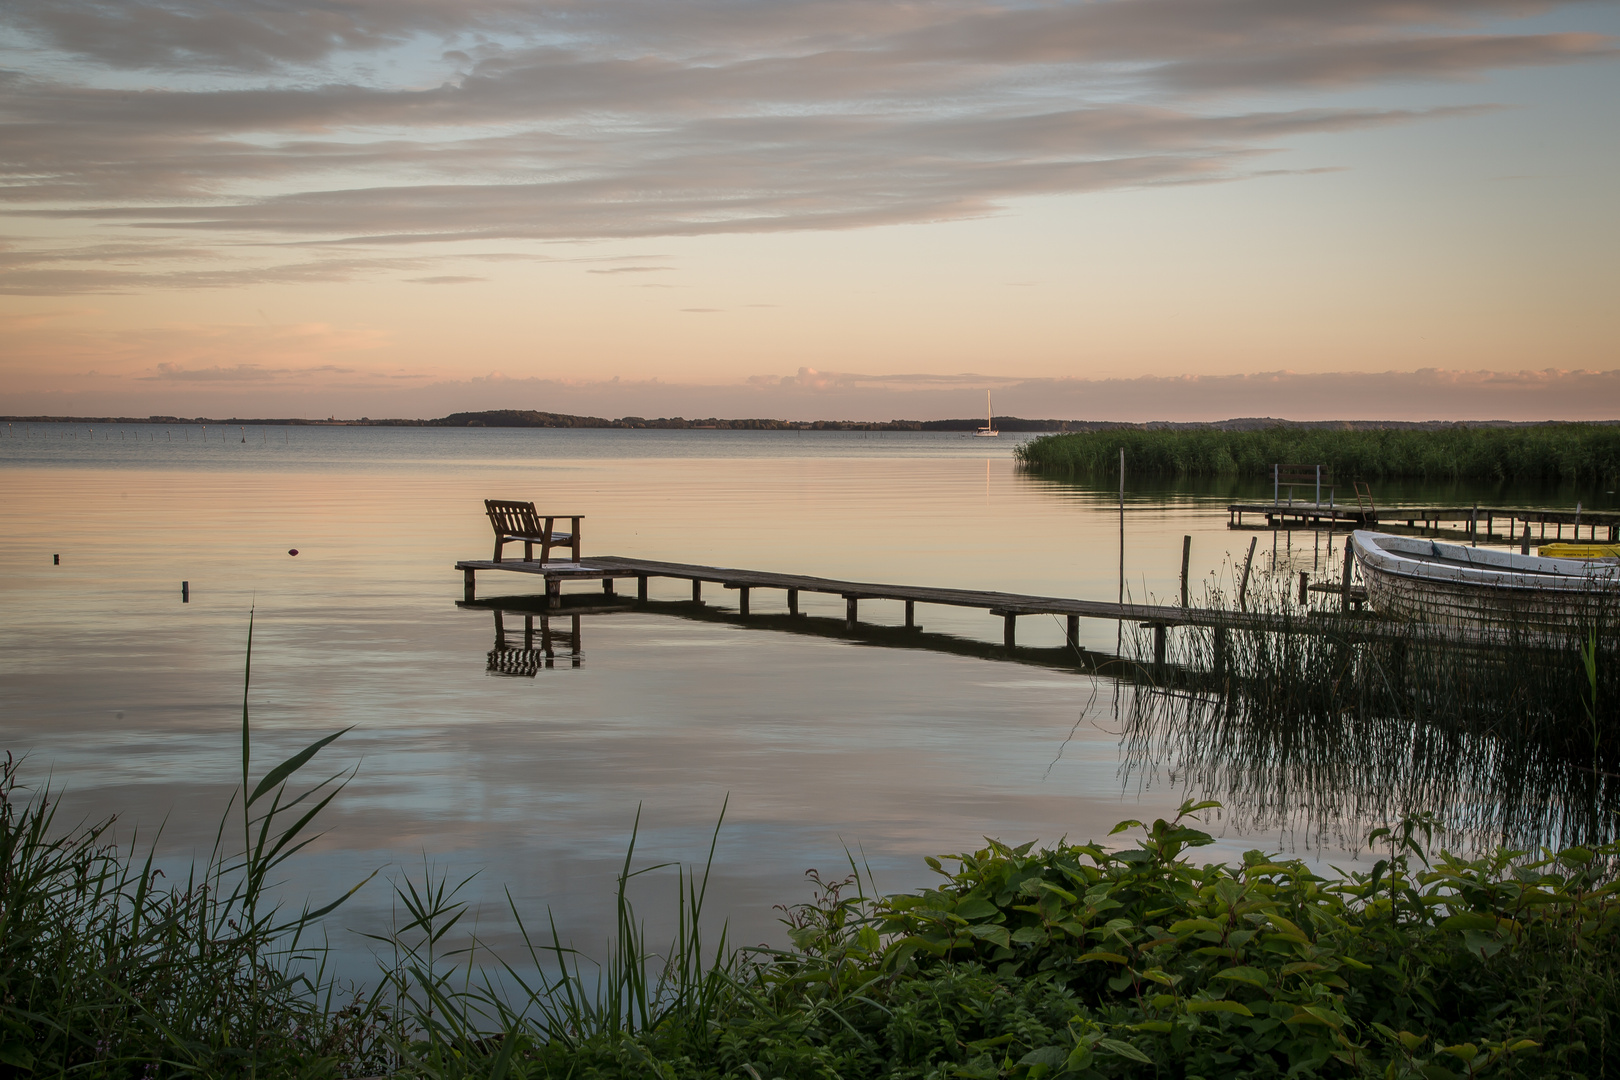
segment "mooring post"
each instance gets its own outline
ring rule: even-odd
[[[1066,640],[1069,647],[1075,649],[1079,649],[1079,615],[1070,613],[1066,618]]]
[[[746,617],[750,614],[750,586],[742,586],[738,588],[739,594],[739,612],[741,616]]]
[[[189,581],[182,581],[182,603],[189,603]],[[470,593],[468,599],[472,599]]]
[[[1522,555],[1529,555],[1532,541],[1532,527],[1530,522],[1526,520],[1520,551]]]
[[[846,596],[846,629],[853,631],[856,627],[858,614],[858,601],[856,597],[852,596]]]
[[[795,616],[799,614],[798,606],[799,592],[798,588],[789,588],[787,591],[787,598],[789,614]]]
[[[908,629],[916,629],[915,616],[915,603],[912,599],[904,601],[905,621],[905,627]]]
[[[1167,636],[1167,625],[1157,623],[1154,627],[1154,665],[1156,673],[1162,673],[1165,663]]]
[[[637,601],[644,604],[648,601],[648,575],[643,574],[638,576],[637,593]]]
[[[1299,576],[1299,594],[1298,601],[1301,606],[1308,606],[1308,571],[1301,570]]]
[[[1351,583],[1354,561],[1354,544],[1347,541],[1344,546],[1344,561],[1341,585],[1341,610],[1347,613],[1350,609],[1350,599]]]
[[[1252,565],[1253,556],[1257,543],[1257,537],[1252,537],[1245,562],[1240,584],[1238,598],[1240,610],[1246,610],[1246,591]]]
[[[464,569],[464,601],[469,602],[474,601],[476,589],[475,582],[475,570],[469,566]]]
[[[1008,649],[1016,648],[1016,614],[1006,611],[1003,616],[1004,622],[1004,646]]]
[[[1191,535],[1185,535],[1183,545],[1180,580],[1181,584],[1181,605],[1184,609],[1188,605],[1189,574]]]
[[[697,604],[702,604],[702,584],[701,580],[697,578],[692,578],[692,603]]]

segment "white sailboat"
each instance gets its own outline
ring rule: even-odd
[[[991,394],[987,391],[987,425],[978,429],[976,433],[976,437],[998,437],[1000,432],[995,429],[993,422],[993,410],[991,402]]]

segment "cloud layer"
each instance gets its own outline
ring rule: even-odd
[[[1368,91],[1411,80],[1466,79],[1493,70],[1613,57],[1615,42],[1590,32],[1531,32],[1522,21],[1565,5],[1517,0],[1109,0],[888,5],[828,0],[615,0],[543,7],[511,0],[329,0],[265,4],[243,0],[17,0],[0,8],[0,206],[24,224],[0,248],[0,291],[58,293],[344,279],[420,267],[376,250],[447,239],[507,242],[861,227],[982,216],[1019,197],[1241,178],[1262,170],[1262,157],[1296,137],[1447,118],[1467,111],[1301,102],[1303,93]],[[466,275],[425,273],[411,281],[449,283]],[[95,226],[96,242],[66,240]]]

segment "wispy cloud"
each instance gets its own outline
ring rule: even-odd
[[[332,242],[373,247],[469,239],[500,242],[845,228],[985,216],[1019,197],[1238,179],[1262,173],[1262,156],[1300,136],[1460,118],[1472,110],[1356,106],[1302,107],[1298,94],[1470,78],[1495,70],[1613,58],[1614,39],[1593,32],[1536,32],[1517,21],[1564,6],[1556,0],[1053,0],[882,5],[835,0],[653,2],[633,0],[541,7],[515,0],[335,0],[264,4],[242,0],[17,0],[0,8],[0,46],[13,45],[0,77],[0,207],[41,220],[103,222],[137,238],[59,252],[44,242],[2,268],[9,292],[98,292],[125,280],[174,289],[339,278],[411,269],[399,261],[365,256],[249,269],[162,265],[230,241]],[[663,267],[613,267],[591,273],[646,273]],[[119,246],[129,270],[107,269]]]

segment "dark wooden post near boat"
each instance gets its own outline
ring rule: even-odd
[[[1238,600],[1240,610],[1246,610],[1246,591],[1252,565],[1252,561],[1257,543],[1257,537],[1253,537],[1250,544],[1244,566],[1239,587]]]
[[[1066,640],[1069,648],[1079,650],[1079,616],[1075,614],[1069,614],[1066,618]]]
[[[1344,547],[1344,561],[1341,585],[1341,610],[1346,612],[1350,610],[1351,581],[1354,563],[1354,543],[1347,538]]]
[[[648,587],[649,577],[645,574],[640,574],[637,578],[637,598],[639,603],[646,603],[648,600]]]
[[[915,618],[915,601],[907,599],[904,603],[905,627],[908,629],[917,629]]]
[[[1529,521],[1526,520],[1520,551],[1522,555],[1529,555],[1532,539],[1532,527]]]
[[[1181,586],[1181,606],[1185,608],[1189,603],[1188,597],[1191,535],[1184,535],[1180,580]]]
[[[1004,613],[1004,646],[1008,649],[1016,648],[1016,614],[1010,611]]]
[[[853,631],[857,627],[858,613],[858,600],[856,596],[852,595],[846,595],[846,629]]]
[[[798,604],[799,598],[799,589],[790,587],[787,591],[787,598],[789,614],[795,616],[799,614]]]

